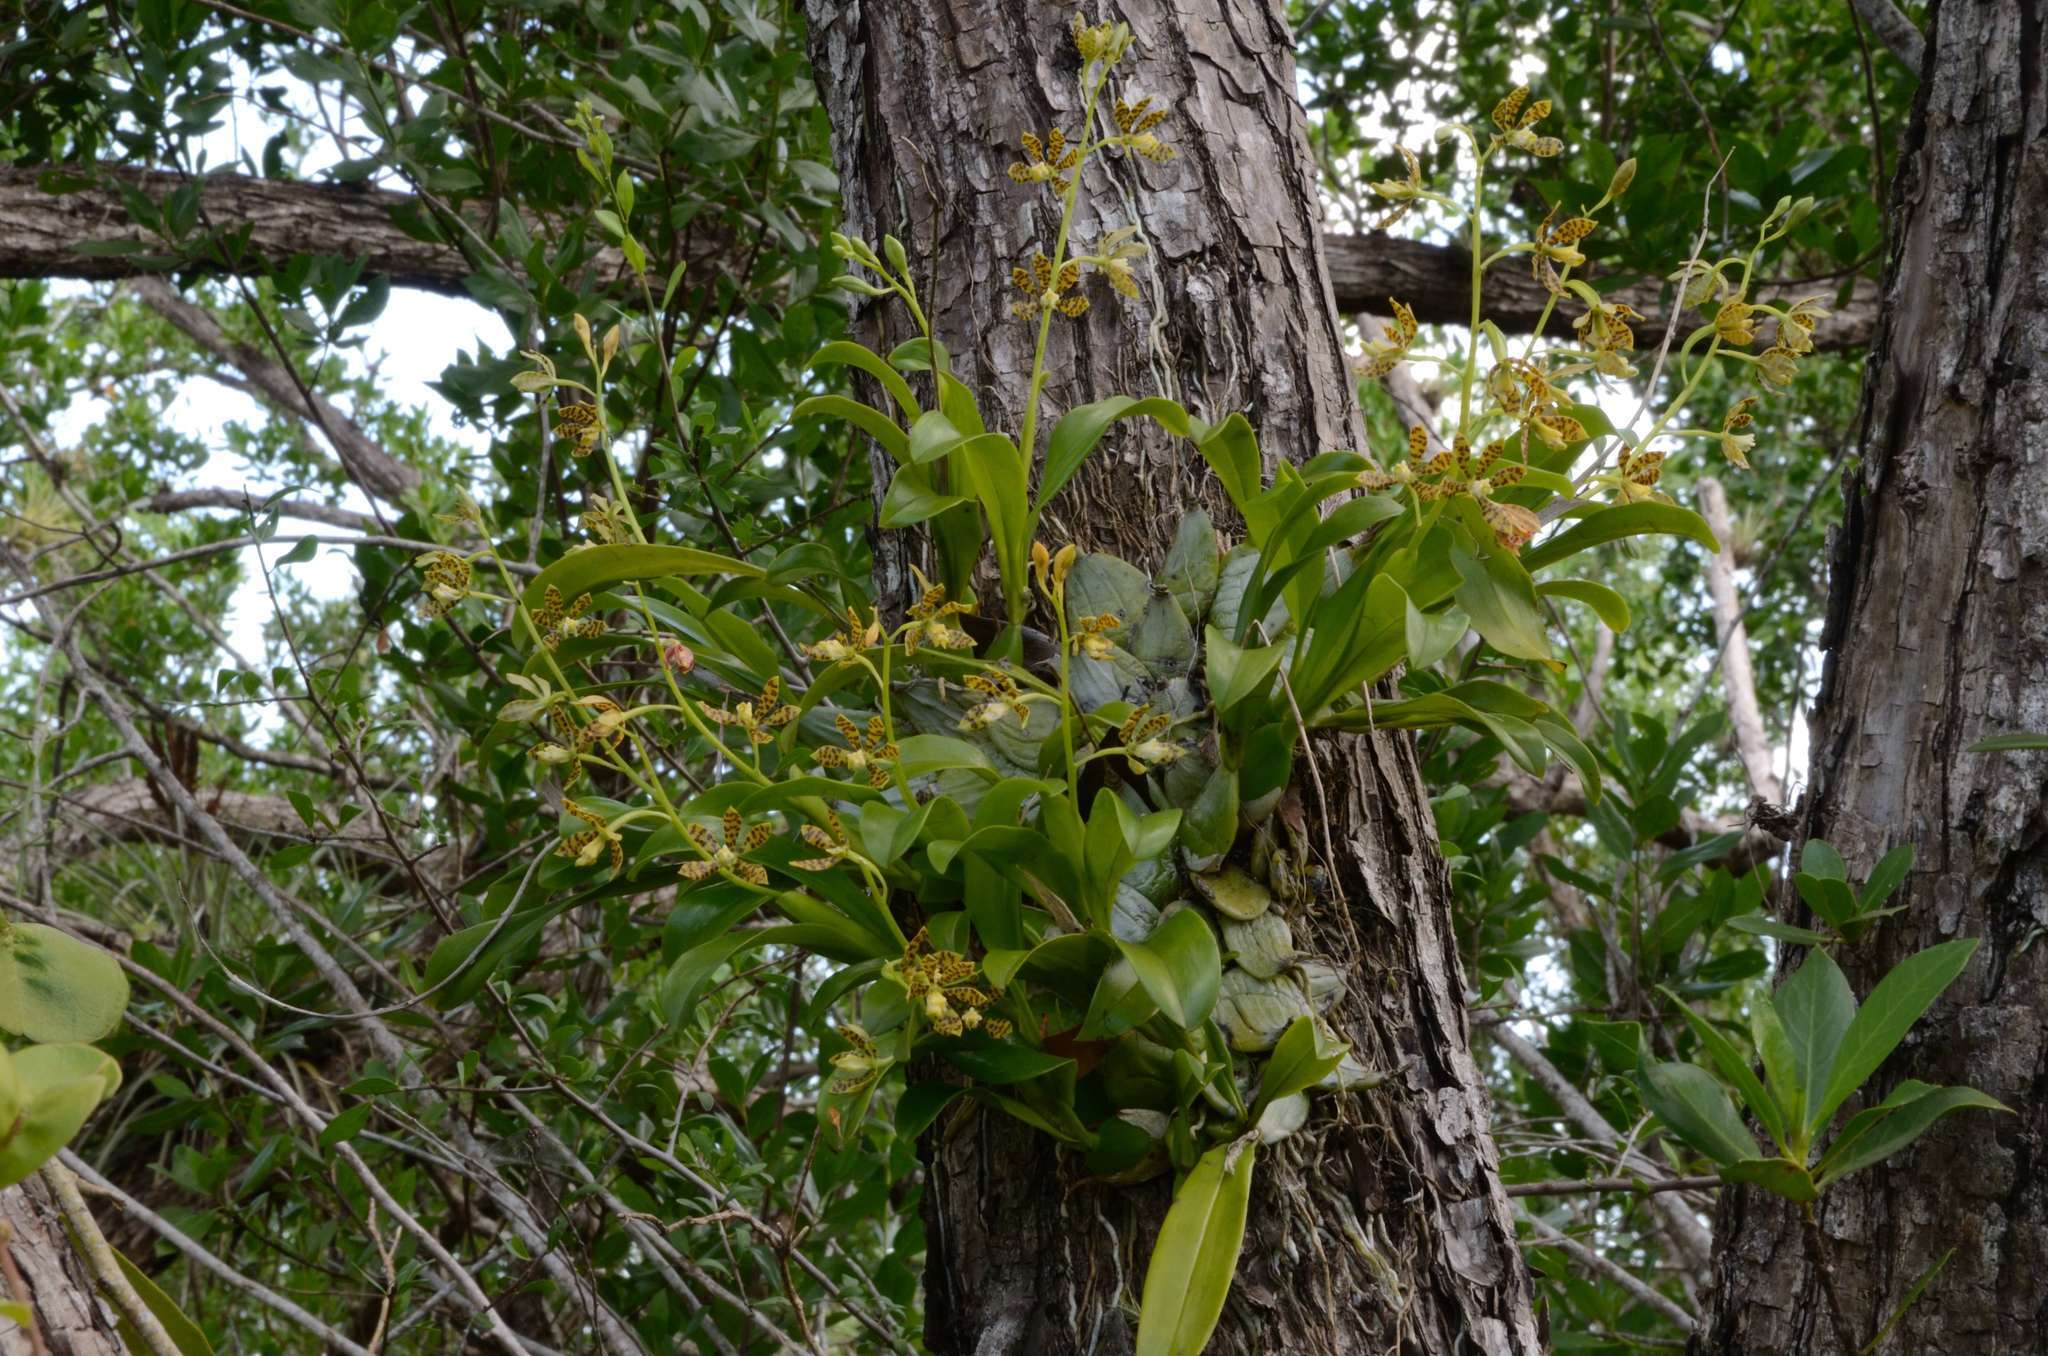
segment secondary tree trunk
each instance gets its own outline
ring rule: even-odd
[[[1339,859],[1305,945],[1338,961],[1349,985],[1335,1018],[1365,1063],[1390,1075],[1379,1091],[1320,1103],[1317,1124],[1263,1155],[1239,1280],[1212,1352],[1535,1352],[1527,1279],[1498,1177],[1484,1087],[1468,1049],[1460,970],[1432,820],[1407,741],[1385,737],[1321,747],[1327,804],[1300,788],[1315,847],[1325,818]],[[1137,38],[1136,61],[1119,68],[1119,94],[1152,96],[1174,113],[1159,130],[1181,153],[1170,163],[1104,159],[1116,187],[1089,185],[1076,239],[1136,223],[1153,249],[1145,301],[1128,304],[1104,290],[1080,322],[1057,318],[1046,419],[1083,400],[1164,390],[1206,420],[1246,411],[1271,458],[1360,445],[1361,422],[1337,337],[1287,26],[1272,0],[1142,0],[1121,7]],[[1049,196],[1008,179],[1020,132],[1078,131],[1070,9],[1029,0],[809,0],[813,60],[832,123],[848,231],[875,241],[887,230],[907,242],[935,327],[994,427],[1016,428],[1031,361],[1032,323],[1011,318],[1010,269],[1050,242],[1058,218]],[[1168,1193],[1164,1182],[1127,1190],[1080,1187],[1045,1139],[999,1117],[987,1116],[927,1155],[927,1341],[935,1353],[1117,1353],[1131,1349],[1134,1302]],[[1122,425],[1057,503],[1042,536],[1157,564],[1183,511],[1223,500],[1192,448]],[[859,326],[878,349],[910,336],[900,315],[870,307]],[[880,542],[881,582],[900,596],[909,542]]]
[[[1816,719],[1807,833],[1838,846],[1857,873],[1899,841],[1917,845],[1915,870],[1900,899],[1909,909],[1838,958],[1861,994],[1902,957],[1954,936],[1983,938],[1972,965],[1874,1082],[1872,1100],[1907,1078],[1982,1088],[2019,1113],[1953,1116],[1907,1153],[1847,1180],[1824,1196],[1819,1212],[1854,1350],[1871,1340],[1916,1280],[1948,1254],[1947,1265],[1878,1349],[1889,1354],[2038,1352],[2048,1309],[2048,895],[2048,753],[1970,754],[1984,735],[2048,728],[2048,221],[2048,27],[2033,0],[1940,1],[1932,18],[1921,90],[1893,201],[1893,256],[1861,414],[1863,458],[1848,484],[1825,641],[1831,651]],[[1748,1190],[1723,1196],[1715,1305],[1698,1350],[1733,1353],[1837,1352],[1823,1290],[1797,1214],[1776,1198]]]

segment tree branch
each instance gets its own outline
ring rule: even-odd
[[[1917,26],[1890,0],[1850,0],[1852,11],[1916,76],[1922,68],[1925,46],[1924,38]]]
[[[1538,1218],[1528,1216],[1528,1223],[1546,1245],[1557,1247],[1582,1265],[1598,1273],[1620,1287],[1637,1300],[1656,1310],[1684,1332],[1691,1333],[1698,1327],[1698,1320],[1675,1302],[1646,1284],[1633,1273],[1618,1265],[1596,1251]]]
[[[1739,821],[1717,821],[1688,807],[1681,811],[1680,820],[1656,839],[1662,846],[1681,851],[1721,834],[1740,831],[1744,837],[1713,865],[1722,865],[1738,876],[1775,857],[1783,840],[1766,829]],[[1516,769],[1502,769],[1489,778],[1489,784],[1503,786],[1508,794],[1508,806],[1511,817],[1533,812],[1578,817],[1586,815],[1588,804],[1582,784],[1575,774],[1567,776],[1556,786]]]
[[[1537,1048],[1521,1038],[1506,1023],[1489,1029],[1488,1035],[1555,1100],[1567,1119],[1578,1126],[1580,1131],[1619,1155],[1617,1166],[1661,1181],[1666,1175],[1662,1168],[1643,1154],[1627,1146],[1620,1135],[1582,1093]],[[1712,1241],[1707,1229],[1691,1209],[1668,1195],[1652,1195],[1649,1202],[1661,1217],[1680,1260],[1691,1270],[1704,1277],[1711,1261]]]
[[[321,523],[365,534],[376,534],[382,530],[373,516],[332,505],[297,499],[269,501],[251,495],[247,489],[219,487],[161,491],[131,503],[128,507],[134,512],[169,513],[200,508],[226,509],[239,512],[274,511],[283,517]]]
[[[369,493],[386,500],[399,501],[421,485],[421,473],[390,456],[347,415],[317,394],[302,390],[290,371],[272,358],[228,335],[211,312],[187,300],[161,276],[138,276],[128,284],[134,294],[212,356],[241,372],[274,406],[308,420],[328,436],[351,479]]]
[[[1769,743],[1757,699],[1748,638],[1735,585],[1736,562],[1732,544],[1733,522],[1724,488],[1713,476],[1702,477],[1698,484],[1701,511],[1721,547],[1707,560],[1707,575],[1720,652],[1726,700],[1738,752],[1746,770],[1752,793],[1772,806],[1783,804],[1785,790],[1774,770]]]
[[[1520,1197],[1620,1192],[1642,1195],[1671,1191],[1695,1191],[1716,1189],[1724,1184],[1719,1176],[1690,1176],[1653,1181],[1634,1177],[1611,1177],[1584,1179],[1558,1179],[1505,1185],[1505,1194],[1511,1198]]]
[[[207,218],[249,230],[237,263],[249,272],[264,272],[302,254],[332,254],[363,261],[366,274],[388,276],[396,285],[467,297],[466,280],[477,271],[454,245],[419,238],[398,223],[420,214],[423,205],[412,195],[380,189],[213,173],[199,180]],[[122,199],[123,187],[158,202],[189,180],[180,174],[113,167],[0,165],[0,277],[65,277],[109,281],[213,264],[184,255],[130,220]],[[1458,248],[1376,234],[1326,234],[1323,241],[1338,312],[1383,311],[1389,296],[1403,300],[1426,323],[1464,323],[1469,313],[1469,257]],[[1488,314],[1504,331],[1526,333],[1543,311],[1548,294],[1526,272],[1509,266],[1492,270],[1487,283]],[[1837,349],[1867,344],[1876,318],[1876,288],[1861,283],[1851,303],[1822,322],[1814,337],[1818,348]],[[1662,328],[1657,283],[1625,288],[1613,295],[1651,318],[1646,333]],[[88,185],[59,195],[44,191],[39,181],[46,175]],[[600,275],[624,269],[614,251],[592,260]],[[112,255],[91,247],[107,241],[128,241],[137,252]],[[710,245],[694,263],[715,263],[721,242]]]
[[[59,1153],[60,1168],[76,1175],[194,1263],[234,1289],[249,1296],[320,1339],[331,1350],[350,1356],[368,1356],[367,1350],[284,1295],[240,1273],[167,1220],[121,1189],[67,1148]]]

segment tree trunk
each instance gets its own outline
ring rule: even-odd
[[[1296,821],[1315,850],[1335,844],[1328,891],[1296,938],[1342,967],[1349,989],[1332,1016],[1363,1062],[1389,1076],[1375,1092],[1318,1101],[1316,1122],[1261,1156],[1243,1261],[1212,1352],[1536,1352],[1528,1283],[1499,1181],[1484,1086],[1469,1051],[1444,868],[1410,744],[1384,738],[1319,744],[1323,786],[1302,785]],[[1361,445],[1362,426],[1337,334],[1286,24],[1272,0],[1136,0],[1121,7],[1138,43],[1118,72],[1118,95],[1151,95],[1174,113],[1158,130],[1180,153],[1168,164],[1104,157],[1092,165],[1074,235],[1081,242],[1134,223],[1153,248],[1143,302],[1102,294],[1078,322],[1056,317],[1045,418],[1108,394],[1171,394],[1207,421],[1242,409],[1275,459]],[[1072,9],[1031,0],[809,0],[812,56],[833,129],[848,232],[873,240],[890,231],[905,240],[934,326],[993,427],[1017,428],[1030,367],[1034,323],[1011,318],[1010,269],[1050,242],[1058,217],[1050,195],[1009,180],[1021,132],[1078,131],[1077,55],[1066,25]],[[1117,1353],[1131,1350],[1134,1304],[1169,1189],[1085,1187],[1044,1137],[986,1114],[959,1135],[927,1146],[927,1340],[934,1353]],[[1183,512],[1200,505],[1229,520],[1221,492],[1189,446],[1122,424],[1055,504],[1041,535],[1157,565]],[[913,541],[878,542],[879,583],[900,598]],[[911,336],[900,314],[870,306],[857,325],[877,349]]]
[[[2048,28],[2034,0],[1941,1],[1932,16],[1925,68],[1893,203],[1893,257],[1861,411],[1863,459],[1848,484],[1824,642],[1830,651],[1816,718],[1806,832],[1840,848],[1855,877],[1895,843],[1915,843],[1915,871],[1896,901],[1909,906],[1864,943],[1836,954],[1860,994],[1906,955],[1955,936],[1983,939],[1970,967],[1872,1083],[1865,1106],[1907,1079],[1976,1086],[2015,1109],[2012,1117],[1973,1112],[1949,1118],[1913,1148],[1838,1185],[1823,1197],[1818,1214],[1849,1332],[1836,1342],[1818,1268],[1795,1209],[1754,1190],[1726,1193],[1718,1222],[1717,1297],[1697,1351],[1750,1353],[1855,1351],[1874,1337],[1916,1282],[1947,1255],[1947,1264],[1877,1349],[1890,1354],[2040,1351],[2048,1308],[2048,880],[2048,753],[1969,753],[1984,735],[2048,729],[2048,220]]]
[[[19,1274],[22,1292],[18,1297],[11,1292],[12,1276],[0,1281],[0,1297],[25,1299],[34,1312],[44,1349],[51,1356],[123,1356],[125,1349],[105,1314],[94,1287],[70,1241],[63,1219],[39,1174],[33,1174],[15,1186],[0,1192],[0,1225],[14,1272]],[[35,1350],[24,1330],[0,1318],[0,1356],[28,1356]]]

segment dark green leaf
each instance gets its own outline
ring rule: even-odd
[[[1958,939],[1923,950],[1898,964],[1874,988],[1841,1037],[1828,1077],[1806,1086],[1826,1088],[1809,1115],[1808,1125],[1817,1128],[1879,1067],[1911,1027],[1964,969],[1977,947],[1977,939]]]
[[[1688,1063],[1642,1061],[1638,1066],[1637,1085],[1645,1107],[1658,1116],[1676,1137],[1724,1166],[1755,1157],[1756,1145],[1720,1084],[1705,1070]]]

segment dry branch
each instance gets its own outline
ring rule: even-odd
[[[467,297],[466,280],[476,271],[458,248],[440,241],[420,239],[399,222],[422,212],[419,200],[407,194],[366,187],[270,180],[216,173],[203,179],[202,199],[207,219],[249,232],[238,261],[252,272],[273,268],[298,255],[334,255],[363,261],[366,275],[387,275],[395,285]],[[158,203],[185,180],[177,174],[110,167],[0,165],[0,277],[64,277],[113,281],[206,263],[180,256],[129,219],[120,190],[125,185]],[[1469,256],[1457,248],[1375,234],[1325,234],[1323,242],[1337,309],[1343,315],[1384,309],[1389,296],[1403,300],[1426,323],[1463,323],[1469,308]],[[1505,332],[1528,332],[1544,309],[1547,295],[1526,273],[1505,267],[1491,271],[1487,284],[1488,314]],[[1849,305],[1823,322],[1815,336],[1817,346],[1832,350],[1867,343],[1875,320],[1875,290],[1861,285]],[[1628,287],[1616,294],[1650,318],[1645,333],[1663,329],[1658,285]],[[94,176],[91,186],[60,195],[43,192],[38,180],[51,171],[74,183]],[[114,255],[82,247],[108,241],[130,241],[140,252]],[[601,256],[593,263],[601,275],[619,270],[616,257]]]

